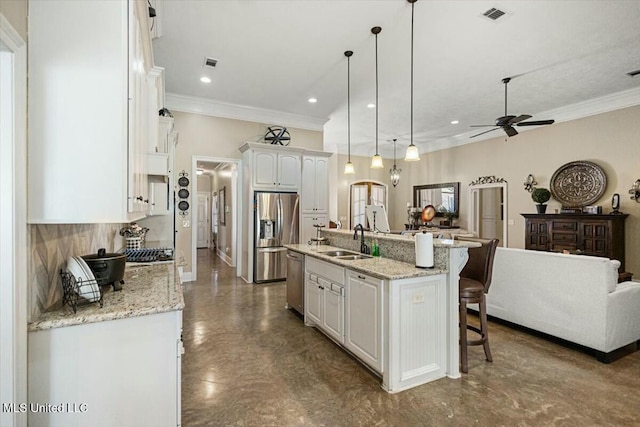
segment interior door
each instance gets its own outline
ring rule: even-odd
[[[490,239],[497,238],[498,221],[499,213],[498,206],[499,202],[498,191],[501,189],[495,188],[481,189],[480,206],[481,217],[480,226],[480,237]]]
[[[209,227],[209,197],[207,192],[198,192],[197,199],[197,248],[207,248],[209,245],[209,238],[210,234]]]

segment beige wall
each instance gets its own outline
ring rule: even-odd
[[[28,4],[27,0],[2,0],[0,3],[0,12],[8,21],[18,33],[23,40],[27,41],[27,18]]]
[[[460,181],[460,225],[466,226],[469,218],[468,184],[481,176],[495,175],[508,181],[508,218],[514,220],[514,225],[508,227],[508,247],[524,248],[524,219],[520,213],[535,213],[534,203],[523,184],[528,174],[533,174],[539,186],[549,188],[551,176],[560,166],[571,161],[584,160],[593,161],[603,168],[607,176],[607,187],[603,196],[596,204],[602,206],[605,214],[611,211],[610,199],[615,192],[621,194],[621,211],[630,215],[626,221],[626,269],[640,277],[640,240],[634,237],[640,235],[640,205],[629,198],[628,191],[634,181],[640,177],[640,106],[629,108],[531,130],[509,139],[503,136],[446,150],[421,155],[421,161],[414,163],[400,162],[399,166],[402,170],[400,184],[394,189],[390,183],[386,158],[381,180],[389,184],[389,215],[392,229],[402,229],[406,218],[406,203],[412,200],[412,185]],[[347,186],[343,169],[346,156],[340,156],[338,167],[340,190],[338,211],[346,216]],[[356,177],[372,176],[367,164],[363,165],[368,170],[360,171],[360,162],[356,163]],[[561,205],[556,201],[550,200],[548,211],[552,212]]]
[[[269,124],[222,118],[196,114],[179,112],[174,112],[175,128],[179,135],[179,142],[176,148],[175,170],[179,172],[184,170],[191,174],[192,162],[192,156],[198,156],[228,159],[241,159],[239,147],[248,141],[257,142],[265,133]],[[288,128],[291,136],[290,146],[295,147],[322,150],[322,132],[292,128]],[[185,260],[184,271],[191,272],[191,239],[191,228],[182,228],[182,220],[178,217],[176,247],[176,252],[179,258],[182,254]]]

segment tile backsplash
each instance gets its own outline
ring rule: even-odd
[[[109,252],[113,252],[123,247],[123,239],[118,233],[123,224],[35,224],[29,226],[30,250],[29,274],[30,284],[30,320],[38,318],[43,312],[58,309],[62,303],[62,289],[59,272],[66,266],[66,261],[69,257],[96,253],[99,248],[104,248]]]

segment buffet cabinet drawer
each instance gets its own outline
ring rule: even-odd
[[[552,233],[552,242],[555,243],[577,243],[578,239],[578,238],[577,234],[569,233]]]
[[[553,221],[551,226],[553,231],[574,231],[574,232],[578,230],[578,223],[574,221]]]

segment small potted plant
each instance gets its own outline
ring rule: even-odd
[[[537,203],[536,207],[538,213],[545,213],[547,205],[545,203],[550,200],[551,194],[549,190],[545,188],[535,188],[531,194],[532,200]]]

